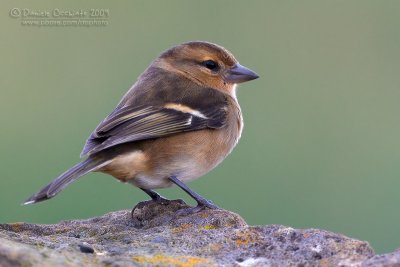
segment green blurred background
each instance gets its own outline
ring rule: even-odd
[[[148,197],[141,191],[102,174],[90,174],[68,188],[53,200],[38,205],[20,206],[22,201],[79,160],[79,153],[90,132],[115,106],[137,77],[160,52],[176,44],[190,40],[206,40],[220,44],[232,51],[242,64],[258,72],[262,78],[239,86],[238,96],[244,113],[245,127],[241,141],[232,154],[216,169],[201,179],[191,182],[190,186],[222,207],[239,213],[251,224],[282,224],[298,228],[322,228],[370,242],[377,252],[391,251],[400,246],[400,214],[398,210],[400,186],[400,1],[394,1],[204,1],[200,2],[178,1],[56,1],[1,1],[0,38],[0,120],[1,124],[0,159],[0,222],[26,221],[40,223],[54,223],[64,219],[87,218],[120,209],[130,209],[135,203]],[[21,18],[10,18],[9,11],[15,7],[36,10],[87,10],[99,8],[109,9],[108,25],[101,27],[47,27],[21,26]],[[192,203],[180,189],[172,188],[159,191],[168,198],[183,198]]]

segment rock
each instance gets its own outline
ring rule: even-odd
[[[199,266],[316,266],[400,266],[400,252],[395,252],[377,257],[367,242],[360,241],[327,231],[315,229],[295,229],[279,225],[250,226],[237,214],[224,210],[206,210],[186,216],[180,215],[175,211],[188,207],[181,201],[173,201],[166,205],[151,202],[135,210],[132,220],[130,212],[126,210],[109,213],[101,217],[84,220],[71,220],[52,225],[41,225],[25,223],[0,224],[0,266],[134,266],[179,266],[184,267]]]

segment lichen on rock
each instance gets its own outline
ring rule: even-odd
[[[132,220],[129,210],[111,212],[100,217],[84,220],[71,220],[52,225],[41,225],[25,223],[0,224],[0,266],[163,266],[199,267],[204,266],[397,266],[388,264],[400,264],[400,254],[395,252],[387,255],[376,256],[367,242],[360,241],[327,231],[315,229],[295,229],[279,225],[250,226],[237,214],[224,210],[206,210],[186,216],[179,215],[176,211],[188,207],[181,201],[173,201],[167,205],[152,202],[135,210]]]

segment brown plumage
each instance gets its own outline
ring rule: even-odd
[[[222,47],[206,42],[189,42],[174,47],[162,53],[139,77],[137,81],[125,95],[114,111],[95,129],[88,139],[80,156],[87,156],[87,159],[68,170],[26,201],[25,204],[36,203],[53,197],[69,184],[88,172],[95,171],[107,173],[124,182],[130,183],[142,189],[155,201],[167,201],[151,189],[167,187],[176,184],[184,190],[198,202],[197,210],[204,207],[215,208],[216,206],[191,190],[183,183],[202,176],[220,163],[232,150],[239,140],[243,125],[240,107],[236,98],[236,84],[258,78],[254,72],[240,65],[231,53]]]

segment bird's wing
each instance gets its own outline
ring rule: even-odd
[[[216,105],[204,107],[200,110],[182,104],[170,103],[160,106],[123,107],[109,115],[95,130],[88,139],[82,152],[81,156],[93,154],[108,148],[124,143],[167,136],[178,133],[203,129],[208,128],[220,128],[224,126],[226,122],[226,118],[227,106],[226,102],[220,102]]]

